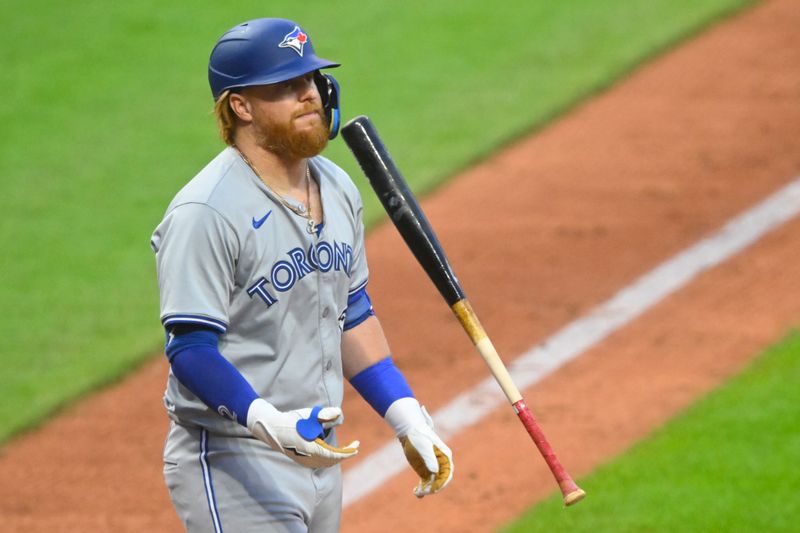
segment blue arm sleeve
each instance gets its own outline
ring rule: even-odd
[[[389,356],[366,368],[350,379],[350,383],[357,391],[382,418],[391,404],[398,399],[406,397],[415,397],[403,375],[395,365]]]
[[[347,308],[345,314],[345,320],[343,330],[346,331],[360,324],[370,316],[374,315],[374,311],[369,297],[366,291],[366,287],[363,287],[348,297]]]
[[[170,336],[170,340],[166,347],[166,354],[171,364],[173,373],[180,382],[207,405],[223,416],[235,419],[240,425],[247,426],[247,414],[250,404],[259,397],[252,387],[236,368],[222,356],[218,348],[219,333],[205,329],[195,329],[184,333]]]

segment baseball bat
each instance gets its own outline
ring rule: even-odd
[[[359,116],[349,121],[341,130],[342,136],[355,157],[395,226],[414,255],[456,316],[487,365],[553,474],[562,493],[565,505],[569,506],[584,498],[585,493],[574,481],[559,461],[540,427],[515,384],[471,306],[431,226],[402,175],[389,154],[370,119],[365,116]]]

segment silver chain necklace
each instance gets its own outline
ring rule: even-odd
[[[241,157],[261,181],[274,195],[278,197],[282,204],[288,209],[300,217],[307,219],[306,231],[312,235],[316,233],[316,224],[313,218],[311,210],[311,196],[310,185],[311,179],[310,169],[308,163],[306,165],[306,185],[307,199],[306,203],[307,207],[301,203],[301,207],[297,207],[293,205],[268,185],[254,165],[236,145],[234,147]]]

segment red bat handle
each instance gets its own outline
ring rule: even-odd
[[[530,410],[527,406],[524,399],[520,400],[512,404],[520,420],[536,445],[555,478],[563,495],[565,505],[568,506],[580,501],[585,496],[585,492],[579,488],[572,478],[561,464],[552,449],[544,434]]]

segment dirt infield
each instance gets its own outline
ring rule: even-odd
[[[443,187],[423,203],[477,312],[501,354],[508,361],[599,304],[628,283],[712,231],[800,173],[800,8],[794,0],[775,0],[758,5],[658,59],[532,138],[524,139]],[[564,463],[579,476],[625,448],[745,364],[760,349],[800,322],[800,282],[795,265],[800,264],[800,220],[794,220],[698,279],[539,384],[524,391]],[[16,440],[0,451],[0,508],[4,531],[181,531],[160,477],[160,454],[167,421],[160,404],[167,364],[159,357],[119,385],[80,402],[46,426]],[[457,465],[453,485],[440,495],[419,501],[409,494],[414,481],[410,469],[344,511],[342,531],[491,531],[554,489],[550,476],[509,407],[503,405],[490,419],[450,439]],[[399,364],[419,396],[432,412],[488,376],[484,364],[391,227],[384,225],[371,233],[367,243],[371,272],[370,292]],[[392,437],[376,415],[347,389],[343,438],[360,438],[363,458]]]

